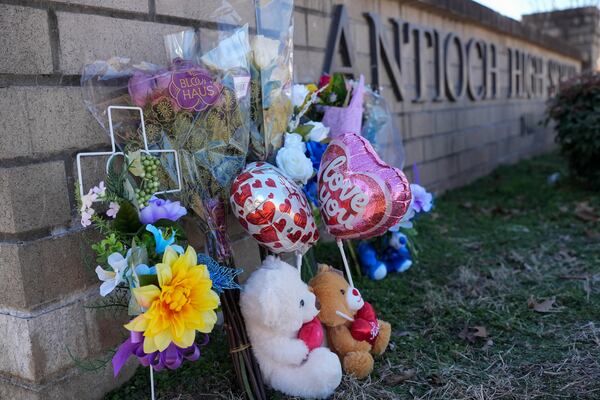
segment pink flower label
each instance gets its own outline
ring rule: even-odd
[[[199,68],[191,68],[173,72],[169,88],[169,93],[181,108],[189,110],[202,111],[215,103],[219,98],[222,87],[218,82],[213,81],[212,77],[209,72]]]

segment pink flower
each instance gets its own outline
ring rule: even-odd
[[[166,90],[167,90],[171,81],[172,73],[169,71],[162,71],[155,75],[156,83],[156,89],[161,91]]]
[[[114,219],[114,217],[115,219],[120,208],[119,204],[116,202],[110,202],[109,207],[109,208],[106,213],[107,215],[108,216]]]
[[[93,187],[91,190],[92,194],[93,193],[99,197],[103,197],[106,191],[106,189],[104,181],[101,181],[98,186]]]
[[[129,94],[133,103],[138,106],[142,107],[154,99],[168,93],[168,88],[171,81],[172,73],[171,71],[162,70],[153,75],[151,75],[137,70],[129,80],[128,87]]]
[[[319,80],[318,85],[319,88],[321,88],[328,85],[330,83],[331,77],[330,75],[322,75]]]
[[[81,219],[81,225],[85,227],[91,225],[91,218],[94,213],[94,210],[90,208],[82,212]]]
[[[97,194],[93,192],[92,188],[88,193],[88,194],[83,196],[81,199],[82,205],[81,210],[82,214],[85,210],[91,208],[92,204],[97,200],[98,196]]]

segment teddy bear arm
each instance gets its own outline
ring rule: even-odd
[[[387,322],[378,319],[379,327],[380,327],[379,334],[376,339],[371,352],[376,355],[380,355],[384,353],[389,343],[391,335],[391,325]]]
[[[364,341],[358,341],[353,338],[350,331],[346,326],[342,325],[331,329],[330,336],[333,346],[340,355],[344,355],[351,352],[368,352],[371,350],[371,346],[368,342]]]
[[[308,348],[304,342],[300,339],[280,338],[273,338],[262,347],[262,351],[268,355],[273,360],[281,364],[294,365],[299,365],[305,360],[309,352]]]

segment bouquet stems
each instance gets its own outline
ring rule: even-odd
[[[226,290],[221,296],[221,301],[224,318],[224,325],[227,333],[231,356],[234,369],[238,383],[245,391],[246,397],[250,400],[267,400],[261,373],[258,364],[253,356],[239,305],[239,290]]]
[[[223,292],[220,298],[224,319],[224,326],[226,330],[229,344],[229,351],[232,358],[232,362],[239,386],[244,389],[246,397],[250,400],[263,400],[267,399],[259,366],[251,350],[251,346],[239,304],[240,291],[231,289]],[[225,210],[225,205],[223,201],[210,200],[205,202],[205,209],[208,213],[211,229],[207,234],[207,249],[213,258],[229,267],[234,268],[235,264],[233,260],[227,233]]]

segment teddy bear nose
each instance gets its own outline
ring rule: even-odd
[[[355,287],[352,291],[352,294],[355,296],[359,296],[359,293],[357,289]]]

